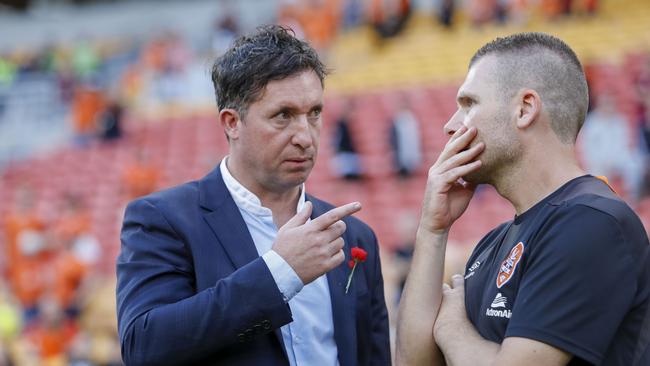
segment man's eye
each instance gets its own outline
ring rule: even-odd
[[[289,112],[285,111],[281,111],[283,112],[280,112],[275,116],[279,119],[289,119],[291,117]]]
[[[320,116],[322,112],[321,110],[313,110],[312,112],[311,110],[309,117],[313,118],[317,118],[320,117]]]

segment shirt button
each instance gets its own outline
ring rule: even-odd
[[[269,320],[265,320],[260,324],[265,328],[263,329],[269,330],[271,327],[271,322]]]

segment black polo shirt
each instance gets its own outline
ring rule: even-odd
[[[483,337],[494,342],[501,343],[505,337],[523,337],[543,342],[575,355],[570,365],[594,364],[599,365],[650,365],[650,248],[646,232],[637,215],[600,180],[592,176],[584,176],[572,180],[522,214],[494,229],[479,242],[467,263],[465,275],[466,307],[469,318]]]

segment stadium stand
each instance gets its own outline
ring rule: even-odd
[[[335,37],[326,55],[334,72],[326,82],[326,104],[319,159],[307,185],[308,192],[337,204],[358,200],[365,208],[357,215],[374,228],[383,247],[387,282],[394,278],[390,266],[392,254],[401,240],[395,217],[398,212],[419,212],[428,168],[446,142],[442,127],[455,110],[455,94],[473,50],[498,35],[527,30],[550,32],[564,38],[590,67],[593,74],[591,87],[596,94],[606,91],[612,93],[619,109],[632,124],[636,123],[639,99],[634,84],[641,69],[650,57],[650,8],[645,0],[603,1],[598,15],[548,21],[536,11],[527,25],[485,25],[479,29],[462,26],[450,31],[434,23],[429,14],[417,13],[399,36],[388,40],[380,47],[369,41],[374,36],[368,27],[354,27]],[[217,122],[212,107],[193,105],[172,109],[166,104],[159,103],[148,109],[132,104],[123,122],[123,137],[107,142],[92,138],[80,144],[72,142],[74,134],[67,122],[69,110],[53,96],[52,82],[39,78],[21,84],[20,89],[3,89],[0,79],[0,107],[13,114],[0,112],[0,150],[10,155],[0,157],[0,219],[4,220],[15,208],[13,203],[25,188],[33,192],[34,214],[46,221],[55,221],[70,193],[82,201],[90,219],[90,234],[98,241],[101,255],[93,272],[111,279],[119,246],[119,232],[123,208],[133,195],[126,187],[125,180],[136,179],[126,169],[137,163],[140,155],[155,172],[144,190],[159,189],[202,177],[227,153],[227,142]],[[392,169],[389,141],[390,119],[398,107],[398,95],[406,95],[420,124],[424,164],[408,179],[399,179]],[[351,94],[357,101],[359,122],[352,125],[365,175],[363,180],[351,182],[336,178],[328,164],[333,154],[331,140],[334,120]],[[474,243],[497,223],[512,217],[514,209],[491,188],[480,189],[467,211],[453,228],[450,241],[464,248]],[[131,69],[117,67],[115,73],[125,79],[124,88],[144,89],[134,100],[136,104],[153,97],[145,91],[154,78],[127,79]],[[51,149],[40,151],[40,140],[29,138],[29,147],[18,143],[27,132],[20,124],[28,119],[30,132],[41,130]],[[188,71],[194,78],[207,78],[205,71],[206,58],[197,57],[189,62]],[[650,230],[650,196],[634,205],[646,227]],[[114,65],[129,65],[146,46],[113,54],[125,58]],[[105,282],[95,290],[105,297],[112,296],[111,285]],[[146,68],[134,71],[136,77],[152,72]],[[0,248],[8,245],[4,235],[0,235]],[[461,25],[467,22],[462,13],[456,15]],[[98,332],[111,335],[109,324]],[[117,352],[113,341],[102,343]],[[96,311],[103,315],[113,310],[101,308]],[[621,186],[614,177],[615,187]],[[394,291],[386,290],[389,298]]]

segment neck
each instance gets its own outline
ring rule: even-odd
[[[295,188],[282,194],[266,194],[265,197],[258,195],[261,201],[263,206],[269,208],[273,214],[273,220],[277,228],[281,228],[287,222],[298,212],[296,210],[300,195],[300,187],[295,187]]]
[[[270,208],[274,213],[274,214],[286,211],[290,212],[292,217],[296,213],[296,209],[300,196],[300,187],[298,186],[283,192],[254,192],[260,200],[263,206]]]
[[[507,199],[514,207],[518,215],[523,213],[552,193],[570,180],[585,174],[576,160],[573,146],[563,146],[551,154],[548,149],[541,154],[526,156],[520,160],[518,166],[513,167],[507,174],[500,174],[493,184],[500,195]]]
[[[274,222],[278,228],[285,224],[290,218],[296,214],[296,209],[300,196],[301,185],[284,188],[267,187],[256,180],[249,174],[244,173],[238,168],[242,165],[236,162],[232,157],[228,157],[226,164],[228,170],[233,177],[243,186],[251,192],[258,198],[263,206],[269,208],[273,213]]]

